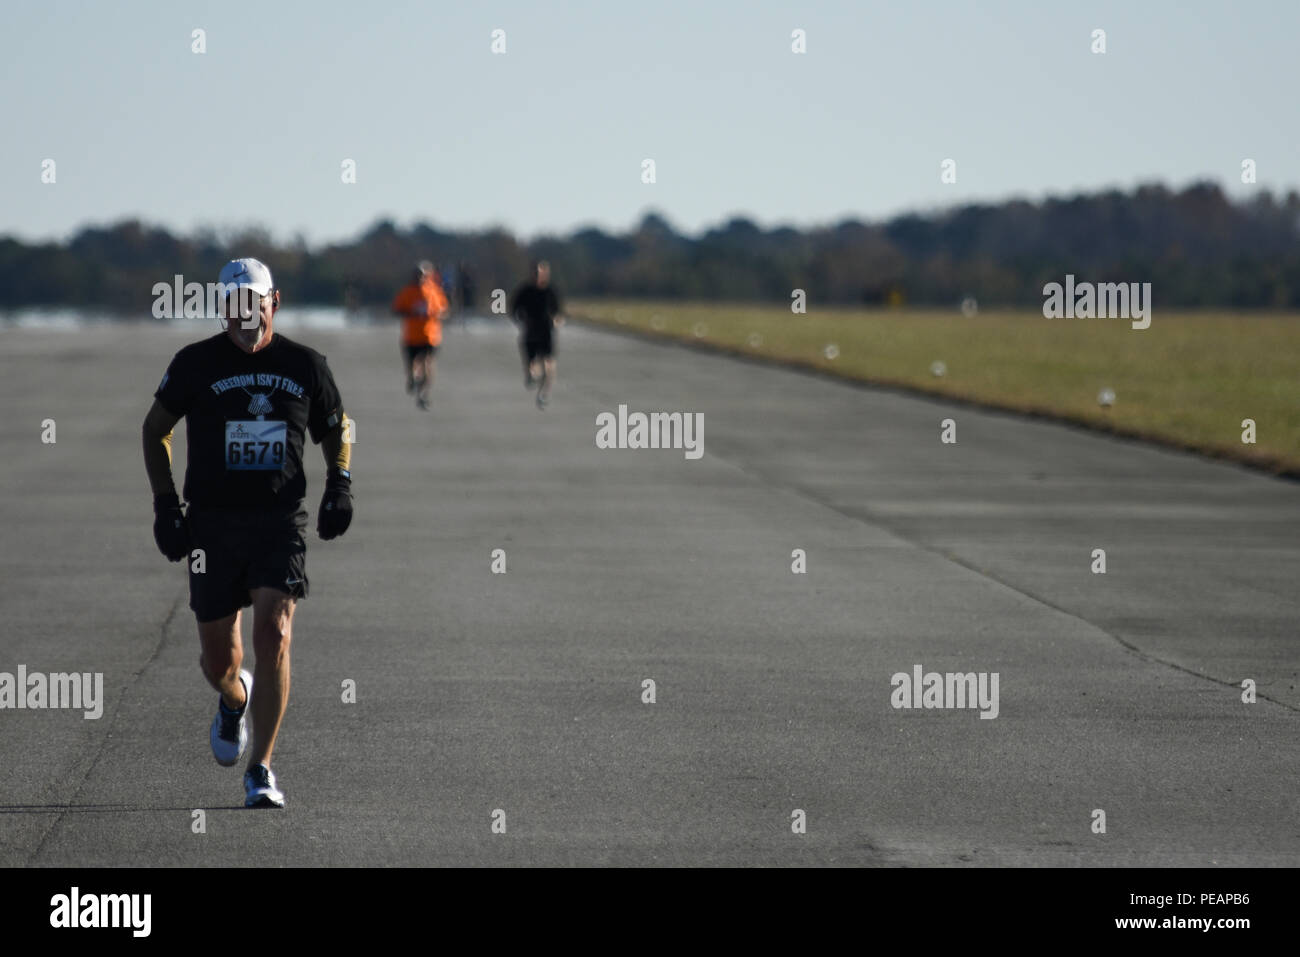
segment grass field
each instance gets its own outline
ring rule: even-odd
[[[902,387],[1060,419],[1192,449],[1300,476],[1300,314],[1155,311],[1149,329],[1135,330],[1120,319],[1045,319],[1038,312],[989,311],[967,318],[955,310],[816,309],[798,316],[785,307],[705,303],[586,301],[570,305],[575,318],[718,349],[813,368],[852,379]],[[1243,419],[1256,422],[1256,443],[1242,443]],[[1099,391],[1112,388],[1117,398],[1108,410],[1098,404]],[[942,377],[931,372],[936,360],[947,367]]]

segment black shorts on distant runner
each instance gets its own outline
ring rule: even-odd
[[[555,353],[554,335],[546,336],[529,336],[524,339],[522,345],[523,352],[529,362],[539,359],[552,358]]]
[[[424,356],[435,356],[439,347],[429,344],[420,344],[416,345],[408,344],[403,344],[403,353],[408,363]]]
[[[275,588],[296,599],[307,597],[309,585],[305,570],[307,512],[257,509],[205,509],[191,505],[187,517],[194,548],[203,550],[202,565],[193,555],[189,560],[190,606],[199,622],[216,621],[252,604],[251,590],[260,587]]]

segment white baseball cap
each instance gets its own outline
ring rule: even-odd
[[[269,268],[257,259],[249,258],[231,260],[221,270],[218,281],[227,287],[250,288],[260,296],[268,296],[273,288],[273,281]]]

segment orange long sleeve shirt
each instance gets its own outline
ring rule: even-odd
[[[395,297],[392,306],[394,312],[404,317],[402,336],[402,342],[406,345],[427,345],[440,346],[442,337],[441,314],[448,308],[448,301],[438,282],[430,277],[419,284],[412,283],[402,288]],[[421,315],[416,310],[422,302],[427,308],[427,314]]]

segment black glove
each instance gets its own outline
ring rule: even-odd
[[[174,492],[162,495],[155,496],[154,503],[155,518],[153,528],[153,532],[156,544],[163,555],[171,562],[181,561],[189,555],[191,550],[191,535],[178,497]]]
[[[352,517],[352,507],[350,473],[335,471],[328,476],[318,515],[317,531],[321,539],[330,540],[342,535],[349,527]]]

